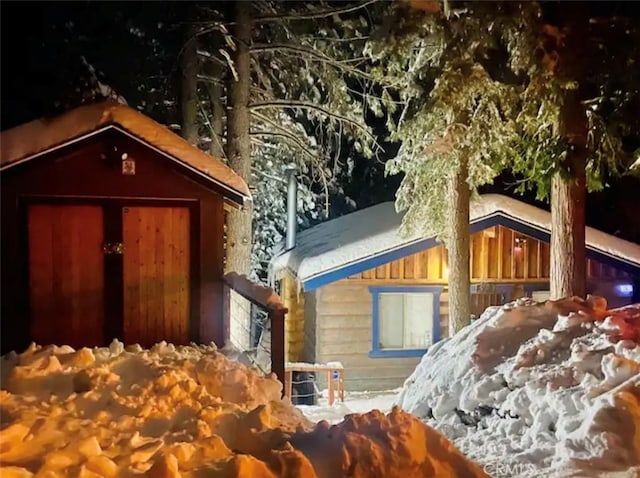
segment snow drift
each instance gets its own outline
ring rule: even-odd
[[[468,456],[482,463],[488,472],[497,476],[602,476],[602,473],[632,469],[640,464],[640,304],[606,312],[605,299],[591,298],[587,301],[575,298],[541,304],[526,300],[500,307],[489,308],[479,319],[453,337],[432,347],[406,382],[397,400],[401,408],[416,415],[449,437]],[[638,476],[636,468],[631,476]]]
[[[365,478],[417,476],[485,477],[484,471],[468,460],[444,437],[415,418],[396,408],[386,416],[378,412],[348,416],[342,424],[330,426],[324,421],[313,427],[291,404],[280,399],[281,384],[272,377],[265,377],[237,362],[231,361],[212,346],[175,347],[163,342],[148,350],[115,342],[108,348],[74,350],[66,346],[31,347],[23,355],[10,354],[2,358],[2,389],[0,393],[0,473],[3,478],[36,476],[59,477],[105,477],[122,476],[185,477],[193,476],[270,478],[274,477],[335,478],[346,476]]]

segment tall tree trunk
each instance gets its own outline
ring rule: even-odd
[[[198,124],[197,120],[198,108],[197,85],[198,64],[196,31],[194,25],[189,23],[185,26],[184,33],[184,44],[182,53],[180,59],[180,102],[181,124],[181,133],[182,137],[191,143],[197,146],[198,138]]]
[[[584,297],[586,293],[586,257],[585,234],[586,194],[586,178],[585,169],[587,154],[587,119],[583,107],[580,102],[576,91],[569,92],[563,106],[562,133],[570,146],[564,166],[568,173],[564,175],[557,173],[552,177],[551,200],[550,293],[552,299],[575,296]]]
[[[468,174],[468,167],[466,157],[461,163],[459,171],[451,178],[448,186],[447,197],[448,208],[451,213],[451,217],[448,227],[448,262],[449,272],[448,281],[449,287],[448,291],[449,311],[449,335],[454,334],[470,323],[471,312],[470,305],[470,190],[466,181]]]
[[[250,152],[250,114],[249,110],[250,74],[250,62],[251,24],[250,11],[251,3],[236,1],[235,6],[235,19],[234,38],[236,45],[234,64],[238,79],[229,74],[227,126],[227,157],[231,168],[235,171],[248,183],[250,182],[251,159]],[[226,265],[227,271],[235,271],[239,273],[248,274],[251,266],[252,224],[252,211],[246,209],[242,211],[234,210],[229,213],[227,227],[227,258]]]
[[[218,159],[224,157],[224,116],[225,112],[224,95],[224,90],[222,83],[224,80],[224,70],[220,65],[214,64],[209,69],[209,75],[221,83],[207,83],[207,89],[212,112],[211,123],[212,130],[211,132],[212,140],[210,146],[210,154]]]

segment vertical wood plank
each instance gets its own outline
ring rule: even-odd
[[[489,236],[484,233],[480,233],[480,250],[479,255],[481,264],[480,265],[480,279],[484,281],[489,278],[489,264],[491,260],[489,253]]]
[[[550,248],[549,243],[541,242],[541,252],[542,274],[542,278],[546,278],[550,277]]]
[[[427,262],[427,278],[431,280],[436,280],[441,278],[441,255],[439,247],[434,247],[426,250]]]
[[[370,269],[365,271],[362,274],[362,278],[365,279],[370,279],[374,278],[374,270]]]
[[[398,260],[394,261],[389,264],[390,268],[390,278],[393,279],[399,279],[400,277],[400,267],[401,260]]]
[[[491,237],[487,238],[487,278],[493,279],[497,279],[499,277],[498,272],[500,267],[499,264],[501,257],[498,257],[498,238],[497,227],[495,237]]]
[[[477,277],[475,273],[476,272],[477,262],[474,256],[474,251],[476,248],[474,243],[475,241],[475,235],[471,235],[469,242],[469,257],[470,279],[472,280]]]
[[[537,241],[536,248],[536,278],[542,278],[543,276],[543,270],[542,261],[543,263],[542,254],[542,241]]]
[[[527,277],[528,271],[528,258],[529,250],[531,246],[530,241],[533,239],[526,237],[522,237],[526,242],[524,243],[520,252],[516,257],[516,266],[515,277],[522,279]]]
[[[470,246],[471,276],[472,279],[479,279],[483,278],[483,264],[485,260],[483,253],[484,253],[484,234],[482,231],[471,236]]]
[[[189,210],[185,208],[155,207],[129,207],[123,219],[123,233],[125,245],[124,275],[125,291],[125,303],[124,336],[127,343],[139,343],[146,347],[162,340],[178,344],[185,344],[189,342],[190,288],[190,223]]]
[[[47,343],[55,337],[55,322],[60,319],[55,314],[55,297],[53,292],[54,280],[54,268],[53,229],[54,221],[52,208],[47,206],[31,206],[28,213],[29,257],[29,280],[31,316],[30,320],[31,336],[36,342]],[[50,320],[46,319],[45,314],[51,310]]]
[[[503,279],[503,238],[504,232],[502,226],[498,226],[497,241],[496,245],[497,247],[497,272],[496,279]]]
[[[403,278],[408,279],[413,279],[415,276],[415,260],[416,254],[405,257],[403,261],[404,262],[403,267]]]
[[[448,253],[447,249],[443,246],[438,246],[440,253],[440,279],[444,280],[448,282]]]
[[[180,311],[185,311],[185,315],[184,319],[180,321],[180,338],[185,337],[186,340],[189,336],[188,329],[190,304],[189,299],[191,277],[190,270],[191,244],[189,239],[190,221],[189,210],[185,208],[181,208],[178,212],[179,218],[177,226],[178,230],[176,241],[179,259],[173,272],[174,276],[178,278],[179,286],[178,290],[179,298]]]
[[[510,234],[510,239],[508,249],[510,253],[511,261],[509,265],[510,267],[510,278],[516,278],[517,264],[521,258],[522,252],[516,254],[515,248],[515,242],[516,234],[514,230],[509,230]]]
[[[415,268],[416,272],[414,276],[415,278],[424,279],[428,278],[428,251],[422,251],[416,255],[416,266]]]
[[[33,205],[28,210],[30,308],[31,312],[30,323],[32,339],[41,344],[67,344],[74,347],[103,345],[104,305],[104,261],[102,249],[103,237],[103,209],[98,206],[64,205]]]

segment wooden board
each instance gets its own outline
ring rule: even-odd
[[[150,346],[162,340],[176,344],[184,344],[189,343],[190,246],[190,221],[188,208],[170,207],[129,207],[123,209],[124,277],[124,313],[123,328],[125,344],[138,343],[144,346]]]
[[[103,209],[98,206],[72,205],[33,205],[28,208],[29,274],[30,304],[30,326],[31,338],[39,344],[66,344],[75,347],[104,345],[104,258],[102,249],[103,243]]]

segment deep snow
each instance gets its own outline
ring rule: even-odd
[[[74,350],[67,346],[32,347],[22,355],[10,354],[2,358],[2,389],[0,393],[0,474],[3,478],[20,477],[90,477],[135,476],[168,477],[335,478],[346,476],[359,478],[428,477],[486,477],[479,466],[470,462],[444,437],[412,416],[396,408],[387,415],[377,412],[349,415],[337,426],[321,421],[314,426],[289,403],[280,399],[281,384],[272,377],[265,377],[216,351],[215,346],[181,347],[161,343],[146,351],[136,346],[124,348],[121,343],[115,342],[108,348]]]
[[[607,312],[604,299],[594,298],[584,302],[578,298],[538,304],[530,300],[487,309],[481,318],[451,338],[440,342],[430,349],[405,384],[397,400],[398,404],[448,436],[468,456],[484,465],[486,470],[495,476],[545,477],[549,476],[603,476],[605,472],[622,471],[624,476],[640,476],[640,339],[640,304]]]

